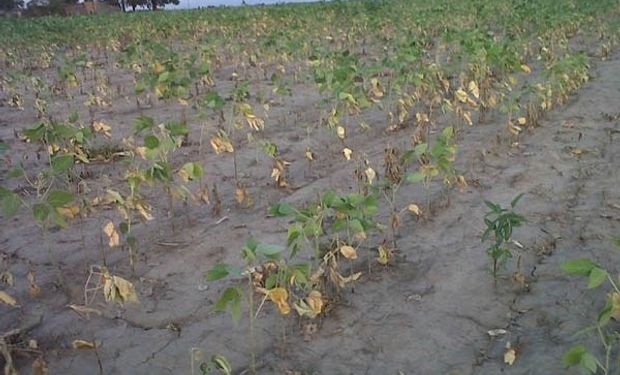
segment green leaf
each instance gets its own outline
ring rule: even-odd
[[[155,122],[153,118],[146,116],[141,116],[136,119],[136,120],[134,124],[134,130],[136,134],[137,134],[144,130],[149,129],[155,126]]]
[[[511,201],[511,207],[514,208],[515,208],[517,204],[520,200],[525,194],[526,193],[521,193]]]
[[[613,309],[613,301],[612,296],[608,297],[607,302],[605,306],[601,312],[599,314],[597,318],[599,325],[603,326],[607,324],[610,320],[612,315]]]
[[[185,123],[174,122],[170,122],[165,125],[165,127],[169,132],[172,137],[181,136],[188,134],[189,133],[189,129]]]
[[[39,203],[32,206],[32,210],[33,216],[35,219],[39,224],[43,224],[47,219],[50,213],[50,207],[45,204]]]
[[[74,163],[74,159],[73,155],[59,155],[52,158],[51,162],[52,170],[56,173],[62,173],[67,171],[72,168]]]
[[[170,72],[169,71],[165,71],[161,73],[158,78],[158,83],[164,83],[168,81],[170,76]]]
[[[414,172],[412,173],[407,175],[406,180],[407,182],[412,183],[416,183],[421,182],[425,180],[425,176],[423,173],[419,172]]]
[[[589,259],[587,258],[579,258],[581,259],[576,259],[563,262],[561,266],[562,271],[568,274],[572,275],[589,276],[592,269],[598,266]]]
[[[211,357],[211,361],[216,369],[220,371],[225,375],[231,375],[232,373],[232,367],[227,359],[221,355],[216,354]]]
[[[354,233],[360,233],[365,231],[364,227],[361,222],[360,220],[354,219],[355,220],[351,220],[349,224],[351,229]]]
[[[584,370],[590,372],[588,373],[595,374],[597,371],[598,366],[596,358],[591,354],[587,352],[586,352],[582,355],[581,362],[581,366]]]
[[[47,201],[51,207],[58,208],[64,206],[70,203],[74,200],[74,196],[70,192],[57,190],[58,191],[52,191],[48,194]]]
[[[231,315],[234,322],[238,323],[241,317],[241,307],[242,293],[240,289],[236,287],[228,287],[224,292],[214,307],[215,311],[225,311],[227,307],[230,308]]]
[[[6,219],[13,217],[17,212],[21,206],[22,202],[19,196],[15,193],[5,188],[0,187],[0,204],[2,207],[2,212]]]
[[[9,150],[10,148],[10,146],[6,143],[4,141],[0,140],[0,154],[1,154]]]
[[[79,119],[79,113],[78,115],[77,111],[73,111],[69,116],[68,120],[70,123],[74,123],[78,121]]]
[[[329,191],[325,193],[324,193],[321,199],[323,205],[327,207],[334,207],[338,204],[341,199],[334,191]]]
[[[271,245],[259,243],[256,248],[256,253],[264,256],[270,258],[274,258],[278,256],[284,251],[284,248],[280,246],[276,245]]]
[[[295,212],[293,206],[287,203],[278,203],[274,205],[273,205],[270,210],[270,214],[271,214],[278,217],[282,217],[290,215]]]
[[[583,345],[579,345],[572,348],[562,356],[562,362],[568,367],[574,366],[580,364],[583,356],[587,351]]]
[[[217,264],[210,270],[205,274],[205,277],[207,281],[214,281],[222,279],[228,276],[229,274],[229,266],[225,264]]]
[[[156,136],[152,135],[148,135],[150,136],[145,137],[144,142],[145,147],[146,147],[151,150],[156,148],[160,145],[160,141],[159,140]]]
[[[590,289],[596,288],[602,284],[607,278],[607,271],[604,269],[598,267],[594,267],[590,272],[589,276],[588,287]]]
[[[23,166],[19,166],[14,168],[7,174],[7,178],[13,178],[20,177],[24,175],[24,169],[21,167]]]
[[[422,157],[428,150],[428,144],[426,143],[421,143],[417,145],[416,145],[414,149],[414,152],[416,156],[418,159]]]

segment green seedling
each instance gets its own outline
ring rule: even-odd
[[[498,204],[488,201],[484,201],[490,211],[485,214],[484,221],[487,228],[480,239],[484,242],[493,234],[492,245],[487,249],[487,253],[492,261],[492,271],[494,279],[497,280],[499,269],[504,266],[508,259],[512,258],[512,253],[509,247],[512,237],[513,229],[521,226],[525,219],[522,215],[518,214],[515,210],[517,204],[524,194],[522,193],[512,200],[510,204],[510,208],[503,208]]]
[[[596,374],[600,372],[606,375],[620,370],[619,362],[620,356],[615,361],[611,360],[620,338],[620,334],[610,324],[612,319],[616,320],[620,319],[620,290],[617,283],[607,269],[587,258],[581,258],[563,262],[561,266],[562,271],[569,275],[586,277],[588,290],[598,288],[607,282],[612,289],[607,296],[607,301],[593,325],[584,329],[580,333],[595,331],[604,351],[604,359],[600,361],[595,353],[589,350],[584,345],[578,345],[573,347],[563,355],[562,362],[568,367],[579,367],[584,374]]]

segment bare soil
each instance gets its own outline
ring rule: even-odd
[[[407,218],[400,229],[397,257],[389,267],[372,267],[313,327],[294,318],[280,318],[272,306],[266,306],[258,317],[258,374],[567,374],[560,360],[562,354],[578,341],[598,346],[595,339],[572,336],[591,323],[604,303],[604,290],[588,291],[584,281],[563,275],[558,267],[563,260],[587,256],[616,272],[618,268],[610,238],[620,232],[620,197],[618,163],[620,159],[620,55],[594,65],[591,80],[563,107],[549,112],[540,127],[527,131],[515,146],[510,144],[499,114],[460,133],[458,167],[470,182],[466,191],[433,192],[433,213],[424,219]],[[271,161],[251,143],[237,148],[241,177],[255,200],[254,207],[244,209],[235,205],[232,157],[209,152],[202,158],[210,186],[216,182],[222,201],[222,213],[214,218],[210,206],[177,205],[174,234],[163,210],[154,221],[134,228],[141,243],[140,260],[133,274],[124,251],[106,250],[108,267],[116,274],[123,275],[136,284],[142,303],[121,308],[96,301],[102,315],[80,316],[66,306],[83,303],[83,287],[91,264],[101,264],[102,224],[108,219],[119,220],[115,210],[95,214],[70,229],[51,232],[49,240],[60,263],[64,283],[60,287],[41,232],[26,212],[1,226],[0,253],[17,284],[9,290],[19,301],[19,309],[0,304],[0,333],[22,327],[24,340],[36,339],[52,374],[98,374],[95,353],[71,349],[73,339],[97,340],[104,374],[190,374],[191,348],[225,355],[235,367],[235,373],[248,373],[250,347],[246,320],[236,326],[227,314],[213,313],[213,305],[228,282],[205,283],[203,273],[219,262],[239,264],[239,249],[251,235],[266,243],[285,244],[287,221],[267,216],[268,206],[282,200],[303,206],[325,190],[354,191],[353,164],[343,159],[332,135],[318,126],[320,95],[303,87],[294,87],[294,95],[274,107],[263,138],[275,140],[284,159],[291,162],[289,189],[276,189],[270,179]],[[495,285],[481,238],[486,200],[507,204],[519,193],[526,193],[518,208],[529,220],[513,236],[524,248],[515,248],[515,258]],[[367,115],[371,130],[356,129],[348,134],[347,146],[365,153],[379,172],[386,144],[402,147],[410,144],[408,130],[386,134],[381,113]],[[97,113],[97,119],[113,125],[115,141],[130,133],[130,125],[141,112],[162,121],[179,115],[179,106],[159,102],[152,108],[138,111],[133,103],[120,100],[111,109]],[[12,146],[11,157],[32,156],[32,147],[14,138],[14,132],[36,122],[35,112],[1,106],[0,111],[0,137]],[[89,185],[94,193],[121,184],[122,162],[89,166]],[[196,160],[201,121],[190,111],[187,116],[192,129],[189,145],[181,149],[179,159]],[[399,192],[400,205],[426,200],[421,185],[407,185]],[[20,373],[29,375],[34,355],[25,350],[13,352]],[[42,291],[38,297],[29,296],[26,273],[34,271]],[[516,362],[510,367],[502,362],[507,341],[518,349]],[[516,257],[521,257],[520,270],[527,278],[525,287],[513,282],[510,275],[517,271]],[[303,155],[309,144],[319,158],[310,169]],[[491,338],[486,331],[503,328],[508,334]],[[165,198],[154,189],[147,198],[155,202]],[[384,209],[378,220],[388,222]],[[76,97],[76,108],[85,98]],[[308,127],[313,135],[307,140]]]

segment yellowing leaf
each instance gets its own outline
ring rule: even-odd
[[[27,280],[28,280],[30,284],[29,291],[32,297],[36,297],[40,294],[41,290],[39,286],[37,285],[36,281],[36,277],[33,271],[29,271],[27,275]]]
[[[111,132],[112,128],[104,123],[102,122],[94,122],[93,125],[93,129],[95,132],[103,134],[107,139],[111,138]]]
[[[290,313],[290,307],[288,303],[288,292],[286,289],[279,287],[268,290],[264,289],[260,289],[258,290],[264,293],[275,303],[279,310],[282,315],[286,315]]]
[[[469,92],[477,99],[479,99],[479,94],[480,96],[479,89],[479,88],[476,82],[471,80],[468,86]]]
[[[59,214],[69,219],[73,219],[74,218],[78,215],[80,211],[80,207],[79,204],[75,204],[68,206],[60,207],[56,209]]]
[[[101,311],[97,309],[86,306],[80,305],[71,304],[66,306],[80,314],[83,314],[88,315],[92,313],[98,315],[102,315]]]
[[[378,248],[379,255],[377,259],[378,262],[382,265],[387,265],[389,262],[392,256],[392,251],[386,247],[382,245]]]
[[[513,348],[509,348],[505,351],[504,356],[504,363],[508,364],[509,365],[513,365],[516,359],[516,354],[517,356],[516,350]]]
[[[107,302],[116,302],[122,305],[127,302],[139,302],[135,288],[132,283],[118,276],[112,276],[108,274],[104,274],[105,281],[104,286],[104,296]]]
[[[135,154],[136,154],[141,157],[141,158],[146,159],[146,156],[147,148],[142,146],[138,146],[140,147],[135,147],[134,150]]]
[[[352,156],[353,151],[352,150],[348,148],[344,148],[342,151],[344,156],[346,160],[350,160]]]
[[[468,111],[464,111],[461,115],[462,117],[469,126],[471,126],[473,125],[472,116],[471,118],[471,113]]]
[[[524,64],[523,63],[520,67],[522,71],[526,73],[526,74],[530,74],[532,72],[530,67],[528,65]]]
[[[362,273],[361,272],[357,272],[347,277],[343,277],[341,281],[346,284],[347,283],[351,282],[356,281],[360,278]]]
[[[310,161],[311,161],[315,160],[315,156],[311,149],[308,147],[307,146],[305,153],[305,157]]]
[[[336,130],[337,130],[337,134],[338,138],[343,139],[344,139],[346,135],[346,131],[344,127],[340,126],[338,126]]]
[[[113,222],[109,221],[104,227],[103,229],[104,233],[108,236],[109,240],[109,246],[112,247],[118,247],[120,244],[120,237],[114,226]]]
[[[372,185],[376,177],[376,173],[373,168],[369,167],[365,170],[365,174],[368,181],[368,184]]]
[[[354,247],[347,245],[345,245],[340,247],[340,252],[345,258],[350,259],[357,259],[357,253]]]
[[[38,357],[32,364],[32,371],[33,375],[48,375],[49,372],[47,363],[46,362],[43,358],[44,357]],[[33,349],[38,349],[36,348],[30,348]]]
[[[95,349],[97,346],[95,342],[94,341],[90,341],[78,339],[77,339],[72,342],[72,347],[75,349]]]
[[[211,140],[210,142],[212,147],[216,153],[216,154],[220,154],[224,152],[228,152],[230,153],[234,152],[234,149],[232,144],[229,140],[219,136],[214,136]]]
[[[417,204],[409,204],[407,208],[409,212],[413,213],[417,216],[419,216],[423,213],[422,212],[420,208]]]
[[[135,202],[135,207],[143,218],[148,221],[152,220],[154,219],[152,215],[150,213],[150,208],[144,205],[143,203],[139,202]]]
[[[0,291],[0,302],[12,306],[17,306],[17,301],[11,296],[5,292],[4,291]]]
[[[463,89],[460,89],[455,92],[456,97],[460,102],[465,103],[467,102],[469,98],[468,95]]]
[[[311,291],[306,299],[307,302],[314,314],[318,315],[322,312],[323,306],[323,301],[321,293],[318,291],[314,290],[312,291]]]

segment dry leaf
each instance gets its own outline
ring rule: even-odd
[[[111,132],[112,128],[104,123],[102,122],[94,122],[93,125],[93,129],[95,132],[103,134],[106,138],[110,139],[111,137]]]
[[[380,245],[378,249],[379,255],[377,259],[377,260],[380,264],[384,266],[388,264],[392,256],[392,250],[383,245]]]
[[[525,125],[527,123],[527,119],[524,117],[520,117],[517,119],[517,123],[520,125]]]
[[[310,147],[307,147],[305,153],[305,157],[310,161],[314,161],[315,159],[315,155],[312,151]]]
[[[105,277],[104,289],[104,296],[107,302],[117,302],[122,305],[127,302],[134,302],[138,303],[139,301],[135,288],[132,283],[120,277],[107,274],[103,276]]]
[[[347,245],[345,245],[340,247],[340,252],[345,258],[350,259],[357,259],[357,253],[354,247]]]
[[[214,136],[211,140],[210,142],[212,147],[216,153],[216,154],[220,154],[224,152],[228,152],[230,153],[234,152],[234,148],[232,144],[229,140],[219,136]]]
[[[13,274],[8,271],[3,271],[5,272],[0,273],[0,281],[10,287],[12,287],[14,284],[14,278]]]
[[[516,359],[516,354],[517,356],[516,350],[513,348],[507,348],[507,349],[504,354],[504,363],[508,364],[509,365],[513,365]]]
[[[31,339],[28,342],[28,348],[33,349],[38,349],[38,344],[37,340]]]
[[[407,208],[409,212],[410,212],[416,215],[416,216],[420,216],[422,215],[422,211],[420,208],[417,204],[409,204]]]
[[[33,271],[29,271],[27,275],[27,278],[30,284],[29,289],[31,296],[36,297],[40,294],[41,290],[37,284],[36,281],[36,276]]]
[[[466,122],[469,126],[473,126],[473,122],[471,117],[471,113],[468,111],[466,111],[462,113],[462,116]]]
[[[71,219],[75,218],[79,213],[80,211],[80,206],[79,204],[75,204],[73,205],[60,207],[56,209],[58,213],[66,218]]]
[[[102,315],[101,311],[97,309],[91,307],[80,305],[71,304],[66,306],[70,308],[78,313],[87,315],[91,314]]]
[[[469,97],[468,96],[467,92],[465,92],[462,88],[458,90],[457,90],[455,94],[457,99],[461,102],[464,103],[468,102]]]
[[[279,310],[282,315],[286,315],[290,313],[290,307],[287,301],[288,299],[288,291],[283,288],[279,287],[268,290],[260,288],[258,290],[263,293],[264,293],[275,303]]]
[[[245,207],[251,207],[254,203],[252,198],[243,184],[239,183],[235,191],[235,198],[238,204]]]
[[[95,349],[97,346],[95,342],[94,341],[90,341],[78,339],[77,339],[72,342],[72,347],[75,349]]]
[[[340,126],[338,126],[336,130],[337,130],[337,134],[338,138],[343,139],[344,139],[346,135],[346,131],[344,127]]]
[[[38,357],[32,364],[32,371],[33,375],[46,375],[49,373],[48,366],[46,362],[43,358],[44,357]]]
[[[348,148],[344,148],[342,151],[344,156],[346,160],[350,160],[352,156],[353,151],[352,150]]]
[[[470,81],[468,88],[471,94],[477,99],[479,99],[479,88],[476,82],[474,81]]]
[[[109,240],[109,246],[112,247],[118,247],[120,244],[120,238],[119,234],[116,230],[113,222],[109,221],[104,227],[103,229],[104,233],[108,236]]]
[[[532,72],[530,67],[527,65],[526,64],[522,64],[521,66],[521,70],[527,74],[530,74]]]
[[[508,332],[506,330],[502,329],[494,329],[488,331],[487,334],[492,337],[496,337],[499,336],[504,335]]]
[[[8,305],[13,306],[17,306],[17,301],[11,296],[5,292],[4,291],[0,291],[0,302],[2,302]]]
[[[371,185],[373,184],[374,180],[376,177],[376,173],[373,168],[369,167],[365,170],[365,174],[368,181],[368,184]]]
[[[322,311],[323,307],[323,301],[321,293],[318,291],[314,290],[309,293],[309,294],[306,300],[309,306],[312,310],[315,315],[319,315]]]
[[[286,180],[286,169],[290,163],[282,159],[276,159],[273,166],[271,176],[275,180],[277,188],[284,188],[288,187],[288,183]]]
[[[356,281],[360,278],[362,273],[361,272],[357,272],[347,277],[343,277],[341,281],[346,284],[347,283],[351,282]]]

